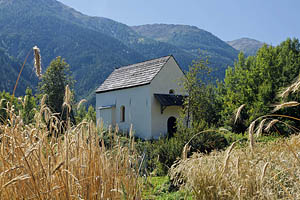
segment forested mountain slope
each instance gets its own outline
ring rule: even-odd
[[[58,56],[62,56],[70,65],[76,81],[76,91],[79,96],[84,96],[93,91],[105,78],[112,71],[114,67],[144,60],[145,57],[123,44],[122,42],[100,32],[87,28],[72,21],[73,17],[68,20],[64,15],[67,15],[70,9],[53,0],[41,0],[37,1],[33,0],[8,0],[0,2],[0,45],[11,55],[23,61],[28,51],[36,44],[41,50],[43,68],[47,67],[51,60]]]
[[[165,42],[176,46],[195,56],[195,57],[199,56],[199,49],[202,56],[208,56],[210,62],[217,72],[217,77],[219,78],[224,77],[224,72],[228,65],[232,65],[233,61],[237,58],[238,51],[229,45],[212,34],[204,30],[198,28],[194,26],[184,25],[160,24],[152,24],[150,25],[133,26],[132,28],[140,34],[146,37],[154,39],[158,41]]]
[[[5,91],[12,93],[19,73],[23,64],[7,54],[4,50],[0,48],[0,72],[1,76],[0,81],[0,92]],[[16,96],[24,94],[27,87],[34,89],[37,82],[37,79],[35,73],[33,69],[33,66],[25,65],[20,78],[19,83],[16,89]]]

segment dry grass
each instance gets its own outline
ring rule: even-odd
[[[180,185],[190,191],[193,191],[196,199],[300,199],[300,136],[294,136],[289,139],[266,145],[258,144],[251,151],[251,147],[240,149],[234,149],[232,145],[227,151],[221,152],[214,152],[209,155],[196,153],[190,158],[180,160],[171,168],[170,173],[171,177]]]
[[[138,166],[136,153],[131,149],[120,145],[118,141],[118,136],[112,136],[116,145],[108,149],[104,145],[97,133],[102,132],[101,128],[97,128],[95,124],[85,121],[76,126],[67,125],[64,135],[57,137],[49,137],[63,128],[62,123],[57,118],[55,114],[52,114],[47,106],[42,103],[40,111],[36,114],[34,123],[29,125],[23,125],[20,115],[15,113],[13,108],[7,110],[10,116],[7,123],[0,126],[0,199],[139,199],[140,195],[140,190],[137,172]]]

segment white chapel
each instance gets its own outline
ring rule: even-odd
[[[96,110],[97,120],[103,120],[104,125],[107,127],[110,125],[115,126],[118,124],[120,130],[128,132],[132,123],[135,136],[145,139],[155,139],[167,134],[173,134],[176,130],[176,120],[179,116],[180,110],[183,105],[184,96],[186,93],[178,84],[185,76],[183,72],[172,55],[160,58],[151,60],[115,69],[105,81],[100,86],[96,91]]]

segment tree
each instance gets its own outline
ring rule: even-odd
[[[264,45],[257,53],[256,56],[251,56],[247,58],[241,52],[238,58],[238,61],[234,63],[234,67],[226,69],[226,74],[224,82],[223,110],[222,115],[225,120],[225,124],[232,126],[238,132],[243,132],[255,118],[271,112],[273,108],[270,106],[280,100],[277,96],[279,90],[289,85],[300,73],[300,58],[299,41],[296,39],[288,39],[276,47]],[[241,114],[241,120],[236,124],[233,123],[233,114],[242,104],[246,104]]]
[[[72,88],[73,88],[74,82],[69,69],[69,65],[65,62],[65,60],[60,57],[57,57],[56,59],[52,61],[46,71],[42,76],[42,80],[39,85],[39,90],[40,94],[46,94],[47,96],[46,103],[53,113],[60,113],[60,115],[62,120],[66,120],[67,114],[66,109],[63,109],[64,98],[65,94],[65,89],[68,84],[70,88]],[[74,116],[72,110],[70,114],[71,120],[73,122],[75,122]],[[72,93],[73,94],[74,93],[71,89]]]
[[[188,96],[185,100],[184,104],[183,115],[181,118],[181,123],[187,119],[191,121],[191,126],[197,131],[214,126],[218,123],[219,119],[219,107],[217,95],[217,91],[215,85],[211,83],[212,78],[210,76],[210,69],[207,65],[207,61],[201,60],[192,63],[194,64],[189,68],[189,72],[187,72],[185,78],[182,83],[184,88],[188,93]]]

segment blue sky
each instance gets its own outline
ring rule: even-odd
[[[65,4],[85,14],[92,16],[97,16],[106,17],[128,25],[136,25],[157,23],[180,24],[193,25],[206,30],[217,36],[224,41],[236,39],[243,37],[247,37],[259,40],[270,44],[277,45],[288,37],[295,37],[300,38],[300,0],[85,0],[58,0]]]

